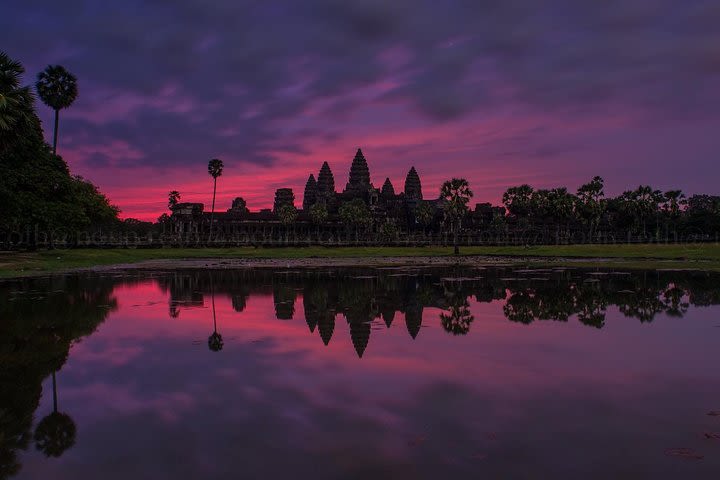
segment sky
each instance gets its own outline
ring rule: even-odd
[[[537,0],[351,0],[257,1],[225,0],[87,1],[5,0],[0,18],[0,48],[26,66],[25,84],[34,83],[37,73],[49,64],[61,64],[78,77],[79,97],[61,116],[59,151],[74,172],[96,183],[122,211],[121,216],[152,220],[167,211],[167,192],[178,189],[184,201],[211,202],[212,178],[206,173],[209,159],[222,158],[226,168],[218,183],[218,210],[229,208],[233,197],[244,196],[251,210],[271,207],[275,188],[292,187],[299,207],[307,177],[327,161],[332,168],[338,189],[343,189],[356,148],[363,148],[375,187],[389,177],[399,192],[409,167],[415,166],[421,177],[425,198],[435,198],[443,181],[456,175],[467,178],[478,202],[499,203],[507,187],[527,183],[539,188],[566,186],[572,189],[600,174],[611,196],[644,183],[662,190],[678,187],[687,193],[720,194],[716,180],[720,171],[720,4],[714,0],[609,0],[603,1]],[[51,110],[38,104],[48,140],[52,134]]]

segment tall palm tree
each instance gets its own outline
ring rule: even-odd
[[[216,159],[211,159],[208,164],[208,173],[214,178],[213,195],[211,213],[209,239],[212,240],[212,235],[214,223],[214,211],[216,195],[217,178],[222,175],[224,165],[223,164],[222,160]]]
[[[57,400],[57,392],[55,372],[52,373],[53,396],[53,412],[41,420],[35,430],[34,437],[37,449],[43,452],[46,456],[58,457],[75,444],[76,430],[75,423],[69,415],[58,411]]]
[[[19,136],[21,126],[32,119],[33,105],[33,96],[29,87],[20,87],[20,77],[25,70],[19,62],[13,60],[3,52],[0,52],[0,153],[6,148],[11,141]]]
[[[49,65],[45,70],[38,74],[36,85],[37,92],[43,102],[54,110],[55,114],[53,142],[53,155],[56,151],[58,134],[59,110],[68,108],[75,100],[78,94],[77,80],[75,76],[59,65]]]
[[[178,191],[174,190],[168,193],[168,206],[169,210],[174,211],[175,208],[178,204],[181,198],[181,194]]]
[[[578,204],[581,217],[589,226],[589,238],[591,242],[596,229],[599,225],[602,216],[607,207],[607,203],[604,199],[604,182],[603,177],[595,176],[591,181],[580,186],[577,190]]]
[[[459,255],[458,236],[461,225],[462,219],[468,211],[467,205],[474,193],[470,190],[468,181],[463,178],[454,178],[451,180],[445,181],[441,188],[441,197],[445,202],[443,207],[445,212],[446,218],[451,222],[453,233],[454,254]]]
[[[217,332],[216,312],[215,307],[215,298],[214,287],[212,279],[212,271],[211,273],[211,300],[212,304],[213,324],[214,331],[208,338],[208,347],[211,351],[216,352],[221,351],[224,345],[224,342],[221,334]]]

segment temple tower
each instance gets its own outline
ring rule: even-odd
[[[335,316],[334,312],[330,311],[323,311],[320,316],[318,320],[318,330],[322,340],[325,345],[327,346],[332,337],[334,331],[335,325]]]
[[[420,331],[422,324],[422,319],[423,307],[418,304],[414,304],[406,308],[405,315],[405,320],[407,329],[412,338],[415,339]]]
[[[334,176],[327,162],[324,162],[319,173],[317,183],[317,200],[321,200],[327,203],[334,201],[335,191]]]
[[[349,180],[346,186],[346,191],[357,193],[366,193],[370,186],[370,174],[367,162],[360,148],[359,147],[352,162],[349,175]]]
[[[404,190],[405,194],[408,199],[419,200],[423,199],[421,183],[419,176],[414,166],[409,170],[409,171],[406,177]]]
[[[350,331],[352,343],[359,358],[362,358],[368,344],[371,331],[371,322],[350,322]]]
[[[384,183],[383,184],[381,191],[382,196],[388,199],[394,197],[395,195],[395,191],[393,186],[389,178],[386,178]]]
[[[317,183],[313,174],[310,174],[305,187],[303,198],[303,210],[307,212],[312,205],[316,203],[318,190]]]
[[[277,213],[282,206],[287,205],[294,207],[294,203],[295,197],[293,192],[291,188],[281,188],[276,190],[275,195],[273,208],[273,212]]]

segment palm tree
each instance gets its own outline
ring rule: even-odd
[[[209,240],[213,239],[212,238],[213,227],[214,219],[214,209],[215,205],[216,193],[217,178],[222,175],[223,168],[223,164],[222,160],[216,159],[211,159],[208,164],[208,173],[214,178],[213,194],[210,223]]]
[[[179,202],[181,195],[178,191],[174,190],[168,193],[168,208],[172,211],[173,211]]]
[[[670,190],[663,193],[664,201],[662,206],[662,210],[666,218],[666,238],[668,234],[669,225],[672,223],[675,236],[677,232],[677,222],[684,207],[687,206],[687,201],[684,193],[680,190]]]
[[[474,193],[470,190],[468,181],[463,178],[454,178],[442,184],[441,191],[441,197],[445,202],[443,207],[445,212],[446,217],[452,225],[453,235],[454,254],[459,255],[458,236],[462,220],[468,210],[467,206]]]
[[[415,218],[418,223],[423,226],[423,233],[426,233],[427,226],[430,226],[433,220],[435,212],[433,208],[429,203],[425,201],[421,201],[415,208]]]
[[[310,207],[309,212],[311,220],[316,226],[316,232],[319,242],[320,232],[320,225],[326,222],[329,214],[326,205],[319,202],[314,204]]]
[[[297,209],[292,205],[283,205],[278,209],[277,214],[283,226],[284,226],[286,235],[285,242],[288,243],[289,239],[289,230],[290,226],[294,224],[298,216]]]
[[[38,94],[43,102],[54,110],[55,116],[53,142],[53,155],[56,151],[58,134],[59,110],[68,108],[75,100],[78,94],[77,80],[75,76],[59,65],[49,65],[46,69],[39,74],[36,84]]]
[[[224,343],[222,335],[217,332],[216,312],[215,307],[215,299],[214,288],[211,276],[211,300],[212,304],[213,324],[214,330],[212,334],[208,337],[208,348],[214,352],[218,352],[222,350]]]
[[[74,422],[70,416],[64,413],[58,412],[57,401],[57,392],[55,372],[52,373],[53,396],[53,412],[41,420],[35,430],[34,437],[36,448],[47,456],[58,457],[75,444],[76,431],[76,427]]]
[[[358,243],[359,228],[370,226],[372,223],[372,218],[371,213],[364,201],[358,197],[348,202],[343,203],[340,207],[338,212],[341,219],[348,229],[352,226],[354,226],[355,232],[355,239]]]
[[[32,116],[33,96],[29,87],[20,87],[20,77],[24,72],[23,66],[18,62],[13,60],[3,52],[0,52],[0,153],[5,147],[11,137],[16,137],[18,126],[30,120]]]
[[[578,205],[582,219],[589,225],[589,239],[592,243],[593,236],[606,207],[606,203],[603,198],[604,196],[604,180],[600,176],[596,176],[589,182],[582,185],[577,189]]]

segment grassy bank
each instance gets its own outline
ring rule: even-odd
[[[72,269],[108,265],[134,263],[149,260],[197,259],[202,258],[236,259],[245,258],[249,259],[356,258],[408,257],[413,256],[452,256],[452,249],[443,247],[358,247],[336,248],[315,247],[259,249],[244,247],[238,248],[173,249],[87,249],[0,253],[0,278],[62,271]],[[648,245],[590,245],[515,247],[465,247],[460,250],[463,256],[505,256],[525,259],[530,263],[570,263],[574,265],[601,266],[616,266],[630,268],[698,268],[710,270],[720,270],[720,244]],[[602,260],[582,261],[583,258]]]

